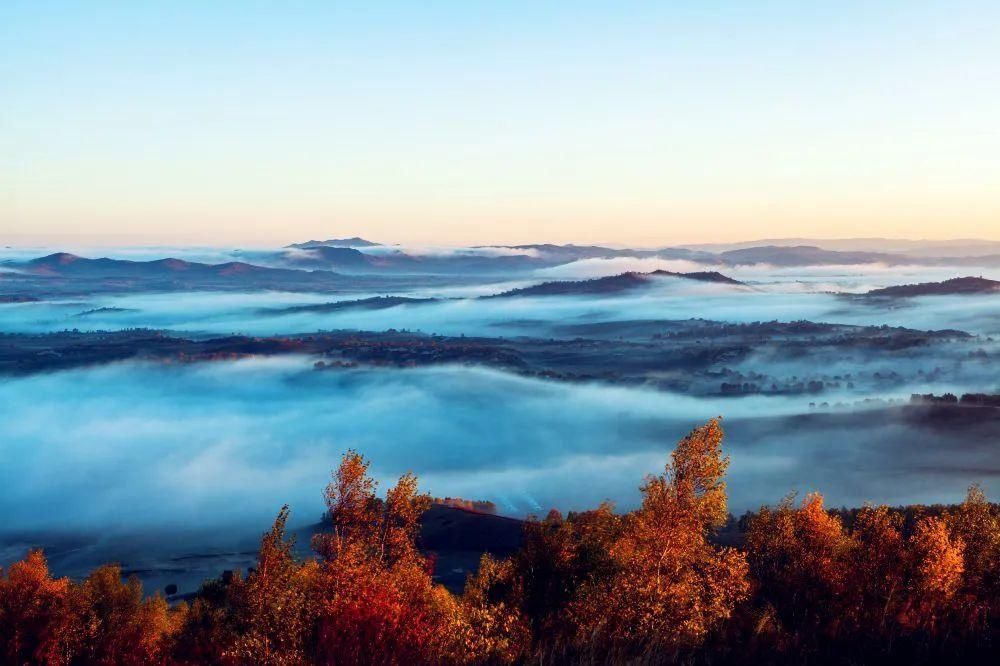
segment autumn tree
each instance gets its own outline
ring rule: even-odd
[[[179,617],[170,611],[165,600],[159,595],[144,599],[142,584],[134,575],[123,581],[119,565],[105,565],[94,571],[75,591],[82,612],[83,640],[82,660],[86,663],[136,665],[162,663],[168,658],[165,652],[166,639],[177,629]]]
[[[650,476],[642,487],[643,500],[640,509],[625,516],[622,531],[610,549],[616,570],[611,576],[584,587],[573,609],[580,639],[596,638],[613,644],[652,645],[668,648],[684,648],[698,645],[714,627],[725,621],[749,591],[745,556],[733,549],[714,546],[709,540],[710,534],[727,520],[727,506],[724,475],[729,461],[722,452],[723,431],[717,419],[693,431],[678,443],[662,475]]]
[[[964,558],[965,544],[960,537],[950,535],[945,520],[937,517],[925,517],[918,522],[909,543],[913,567],[909,605],[904,614],[904,622],[912,628],[933,634],[955,609],[954,600],[960,588],[964,571]]]
[[[618,571],[618,564],[612,555],[612,547],[621,534],[622,519],[614,511],[610,503],[602,503],[597,510],[571,514],[565,518],[555,509],[543,520],[530,519],[524,524],[523,545],[513,557],[513,569],[519,577],[517,587],[521,595],[520,603],[535,635],[548,637],[550,642],[557,642],[571,636],[576,631],[568,611],[583,587],[608,579]]]
[[[376,490],[376,482],[367,474],[370,463],[355,451],[350,450],[344,456],[324,492],[331,532],[318,535],[314,538],[313,547],[327,559],[334,559],[346,545],[372,539],[376,533],[380,510]]]
[[[858,512],[851,529],[852,547],[848,569],[849,580],[846,586],[847,604],[842,621],[853,623],[852,629],[872,640],[884,638],[892,629],[906,596],[907,559],[906,544],[902,533],[903,517],[899,512],[891,512],[887,506],[866,506]]]
[[[416,547],[421,517],[430,507],[431,499],[429,495],[419,493],[417,479],[412,473],[406,473],[398,479],[396,485],[387,491],[384,509],[379,521],[379,529],[377,533],[378,557],[381,562],[389,566],[403,562],[411,561],[426,568],[427,563]]]
[[[238,615],[230,589],[238,577],[227,577],[206,581],[200,588],[196,597],[189,606],[183,603],[183,622],[179,630],[170,642],[172,661],[177,664],[190,665],[215,664],[233,660],[223,658],[230,655],[239,637],[240,628],[237,624]]]
[[[797,634],[812,637],[827,636],[834,631],[850,604],[846,591],[850,578],[850,560],[853,544],[840,519],[825,510],[822,496],[815,493],[806,496],[799,508],[793,507],[791,497],[787,498],[775,509],[764,507],[750,522],[746,536],[746,550],[753,577],[758,584],[759,603],[774,608],[783,625]]]
[[[420,516],[430,507],[430,496],[419,493],[415,476],[405,473],[382,501],[376,496],[377,484],[368,474],[369,463],[359,453],[350,450],[344,457],[325,493],[332,532],[316,536],[314,546],[324,558],[316,573],[316,651],[312,658],[320,663],[400,663],[457,660],[458,636],[452,629],[457,620],[457,606],[444,589],[432,584],[429,561],[419,552],[416,543]]]
[[[989,622],[1000,623],[1000,508],[989,502],[980,486],[974,485],[969,488],[967,496],[963,503],[946,514],[945,519],[950,533],[964,544],[964,567],[959,606],[963,615],[962,626],[966,632],[987,630]]]
[[[52,579],[42,551],[32,550],[23,561],[13,563],[6,572],[0,569],[0,662],[14,664],[32,663],[51,664],[67,664],[83,639],[78,615],[73,603],[70,581],[66,578]]]
[[[316,535],[313,547],[330,562],[349,550],[359,549],[379,563],[389,566],[401,561],[422,560],[415,543],[419,527],[419,519],[431,504],[430,495],[418,493],[416,477],[410,473],[404,474],[388,492],[384,501],[377,498],[377,484],[368,474],[370,463],[356,451],[347,451],[324,493],[332,532]]]
[[[297,664],[306,662],[306,647],[312,628],[313,610],[310,604],[310,589],[314,583],[317,566],[315,562],[302,564],[296,562],[293,555],[294,541],[285,537],[289,509],[285,505],[280,511],[270,531],[263,536],[256,567],[245,579],[236,579],[229,592],[236,614],[236,628],[238,636],[226,656],[241,663],[266,664]]]
[[[523,586],[524,578],[512,559],[498,560],[487,554],[482,557],[478,571],[469,578],[461,599],[461,619],[460,623],[461,653],[470,661],[485,663],[506,664],[520,663],[527,657],[532,646],[532,634],[530,620],[522,610],[525,596]]]

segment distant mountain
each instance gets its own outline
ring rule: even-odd
[[[771,245],[751,247],[726,251],[717,255],[725,262],[731,264],[767,264],[786,267],[816,265],[849,265],[875,263],[905,263],[905,258],[899,255],[871,252],[850,252],[827,250],[814,246],[803,245],[793,246],[784,246]]]
[[[765,246],[813,246],[826,250],[848,252],[870,252],[894,254],[900,254],[915,258],[927,257],[932,258],[963,258],[968,259],[1000,253],[1000,241],[977,239],[917,240],[870,237],[866,238],[817,239],[803,238],[783,238],[725,243],[692,244],[683,246],[690,249],[714,253]]]
[[[953,295],[986,294],[1000,293],[1000,281],[971,276],[954,278],[944,281],[893,286],[869,291],[863,295],[874,297],[908,297],[930,295]]]
[[[554,263],[524,254],[494,256],[459,250],[452,254],[438,255],[412,255],[399,251],[367,253],[355,248],[319,246],[293,248],[270,258],[269,262],[278,262],[289,267],[302,268],[325,269],[354,274],[371,274],[380,273],[440,275],[473,274],[490,274],[532,270],[565,263],[560,261]]]
[[[669,247],[655,249],[617,248],[598,245],[556,244],[545,243],[458,248],[447,254],[410,254],[400,250],[385,252],[386,246],[357,237],[344,239],[312,240],[287,246],[287,250],[305,250],[322,252],[313,256],[294,256],[288,253],[271,258],[275,264],[357,273],[458,274],[491,274],[529,271],[563,265],[577,261],[623,258],[685,260],[712,266],[767,264],[784,267],[819,265],[855,265],[873,263],[905,265],[1000,267],[1000,241],[961,239],[945,241],[921,241],[874,238],[842,239],[814,239],[792,238],[771,240]],[[484,252],[491,247],[516,251],[510,254]],[[358,256],[335,252],[350,249],[362,251]],[[384,248],[376,253],[363,252],[368,248]]]
[[[734,285],[744,284],[717,272],[703,272],[681,273],[659,270],[649,273],[629,272],[613,276],[577,281],[552,281],[500,293],[486,298],[525,296],[590,295],[619,293],[652,284],[657,278],[668,277],[698,281]]]
[[[285,246],[289,248],[308,249],[318,247],[341,247],[348,248],[371,247],[377,247],[382,244],[374,242],[358,237],[352,237],[343,239],[313,240]]]
[[[213,288],[218,287],[297,288],[328,286],[341,278],[338,274],[330,271],[311,271],[260,266],[242,262],[230,262],[219,264],[208,264],[171,258],[149,261],[139,261],[105,258],[87,258],[67,253],[56,253],[27,261],[13,264],[22,274],[42,278],[98,281],[117,284],[140,281],[156,287],[185,288],[198,287]]]
[[[680,259],[711,264],[721,263],[716,255],[682,248],[670,248],[653,250],[619,249],[597,246],[541,244],[456,248],[449,253],[426,254],[410,254],[400,250],[391,251],[365,252],[367,246],[347,247],[345,242],[335,246],[335,241],[309,241],[288,246],[283,254],[267,256],[267,262],[297,268],[302,267],[319,268],[350,273],[382,273],[454,275],[458,274],[477,275],[523,272],[553,267],[587,259],[640,258]],[[488,251],[497,249],[514,250],[510,253],[495,253]]]
[[[539,257],[562,260],[566,262],[592,258],[610,258],[620,256],[622,252],[627,252],[634,256],[636,251],[628,250],[620,250],[599,246],[583,246],[571,244],[564,245],[548,244],[524,244],[526,245],[502,246],[509,249],[533,252]]]
[[[377,267],[384,262],[377,256],[366,254],[354,248],[326,246],[316,246],[307,248],[295,248],[303,251],[289,252],[284,255],[284,262],[290,266],[296,267],[341,270],[365,270]]]
[[[955,258],[970,261],[976,259],[995,257],[1000,251],[1000,241],[992,241],[969,239],[960,239],[948,241],[937,241],[889,242],[887,251],[895,253],[903,253],[909,257],[920,258],[935,258],[942,259]]]
[[[623,249],[612,248],[601,246],[585,246],[570,244],[565,245],[545,244],[528,244],[524,245],[502,246],[510,249],[530,251],[535,253],[539,259],[555,265],[588,259],[607,259],[625,257],[645,258],[678,259],[711,263],[718,263],[718,257],[712,253],[684,248],[638,249],[627,248]]]
[[[279,269],[263,267],[241,262],[230,262],[219,264],[207,264],[171,258],[148,261],[139,261],[105,258],[90,259],[67,253],[56,253],[25,262],[22,266],[23,270],[38,275],[69,277],[129,278],[134,277],[214,276],[221,277],[263,275],[284,275],[295,272],[288,269]]]
[[[954,257],[951,256],[943,257],[930,257],[926,258],[916,257],[914,263],[918,263],[930,265],[947,266],[986,267],[1000,267],[1000,254],[983,255]]]

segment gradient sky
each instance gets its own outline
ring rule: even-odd
[[[0,240],[15,242],[89,234],[101,242],[268,243],[347,235],[406,243],[603,242],[646,244],[723,241],[782,236],[1000,237],[1000,2],[967,1],[569,1],[241,2],[60,2],[4,0],[0,4]]]

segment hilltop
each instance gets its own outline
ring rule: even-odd
[[[959,295],[1000,293],[1000,281],[968,276],[969,277],[959,277],[939,282],[930,282],[892,286],[868,291],[864,296],[881,297],[909,297],[931,295]]]
[[[743,285],[743,283],[715,271],[684,273],[659,270],[648,273],[628,272],[617,275],[578,281],[550,281],[527,287],[509,290],[486,298],[525,296],[588,295],[617,293],[627,291],[652,284],[656,279],[665,277],[732,285]]]
[[[370,247],[377,247],[382,245],[379,243],[370,241],[356,236],[351,238],[320,240],[311,240],[300,243],[294,243],[285,247],[289,248],[308,249],[318,247],[338,247],[347,248]]]

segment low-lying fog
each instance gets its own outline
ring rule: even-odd
[[[819,345],[804,355],[785,355],[786,347],[748,342],[753,351],[716,363],[745,374],[763,373],[779,382],[837,374],[821,394],[703,397],[619,386],[538,380],[480,368],[454,367],[312,370],[313,358],[293,357],[173,365],[130,363],[0,378],[0,537],[0,561],[19,556],[27,542],[17,532],[75,532],[126,535],[98,557],[119,558],[122,543],[147,548],[135,535],[159,530],[205,529],[254,539],[286,501],[300,524],[314,522],[322,511],[321,491],[344,449],[354,447],[372,459],[374,473],[384,481],[412,469],[430,493],[491,500],[510,515],[590,507],[607,498],[628,509],[635,505],[642,476],[661,469],[676,439],[712,416],[725,416],[731,507],[736,513],[781,499],[787,492],[822,490],[832,504],[944,502],[959,500],[970,483],[981,481],[995,498],[1000,478],[999,419],[985,408],[968,421],[926,422],[904,407],[863,406],[864,398],[904,400],[913,392],[1000,392],[995,363],[1000,333],[1000,299],[996,295],[927,297],[873,302],[841,295],[890,285],[943,280],[983,272],[960,266],[714,266],[670,259],[585,259],[554,268],[476,279],[416,280],[393,294],[440,301],[378,309],[280,312],[284,308],[388,295],[350,290],[335,295],[265,291],[102,294],[0,305],[0,333],[121,330],[138,326],[192,335],[278,335],[340,329],[379,331],[402,329],[447,335],[565,337],[600,336],[599,323],[703,319],[729,322],[792,321],[901,326],[924,330],[958,329],[978,336],[895,349],[866,345]],[[590,278],[657,269],[676,271],[720,270],[747,286],[704,283],[665,277],[634,291],[596,296],[479,298],[549,280]],[[253,260],[253,252],[178,249],[173,255],[200,261]],[[161,248],[115,252],[121,258],[153,259],[165,256]],[[604,334],[616,337],[631,329],[648,340],[656,327],[622,326]],[[715,392],[726,378],[712,375],[698,379]],[[856,405],[853,409],[810,408],[809,402]],[[7,251],[0,258],[24,259],[44,253]],[[178,549],[201,547],[199,540],[177,539]],[[80,573],[97,563],[81,554]]]
[[[994,482],[1000,473],[1000,454],[987,424],[937,430],[909,423],[894,410],[803,416],[808,398],[747,397],[719,402],[654,391],[538,381],[482,369],[447,367],[406,370],[312,371],[310,358],[286,358],[169,366],[128,363],[9,379],[0,382],[0,439],[4,447],[4,463],[0,468],[0,504],[5,530],[132,530],[173,525],[260,530],[283,502],[291,503],[300,522],[314,521],[321,513],[321,491],[343,450],[356,448],[372,459],[375,475],[386,480],[412,469],[430,493],[493,500],[509,514],[588,507],[608,497],[624,508],[635,506],[642,475],[660,470],[675,440],[694,426],[723,411],[732,461],[729,480],[732,507],[736,512],[780,499],[788,491],[824,490],[832,504],[958,500],[971,481]]]
[[[135,294],[0,305],[0,332],[42,332],[75,329],[92,331],[143,327],[199,333],[269,335],[339,329],[382,330],[396,328],[448,335],[521,335],[558,336],[557,325],[610,321],[707,319],[732,322],[809,320],[830,323],[902,326],[923,330],[957,329],[978,335],[1000,335],[1000,299],[993,295],[969,296],[928,296],[873,304],[836,295],[833,291],[856,291],[930,278],[889,270],[863,272],[859,266],[842,273],[825,268],[812,271],[800,269],[760,273],[753,268],[754,279],[738,270],[731,273],[749,283],[747,287],[694,282],[675,278],[658,278],[649,288],[604,296],[558,296],[485,299],[479,297],[534,283],[541,279],[394,292],[411,297],[448,299],[431,303],[402,305],[381,310],[347,309],[334,312],[279,312],[283,307],[351,300],[385,294],[353,293],[340,295],[269,292],[236,293],[226,292]]]

